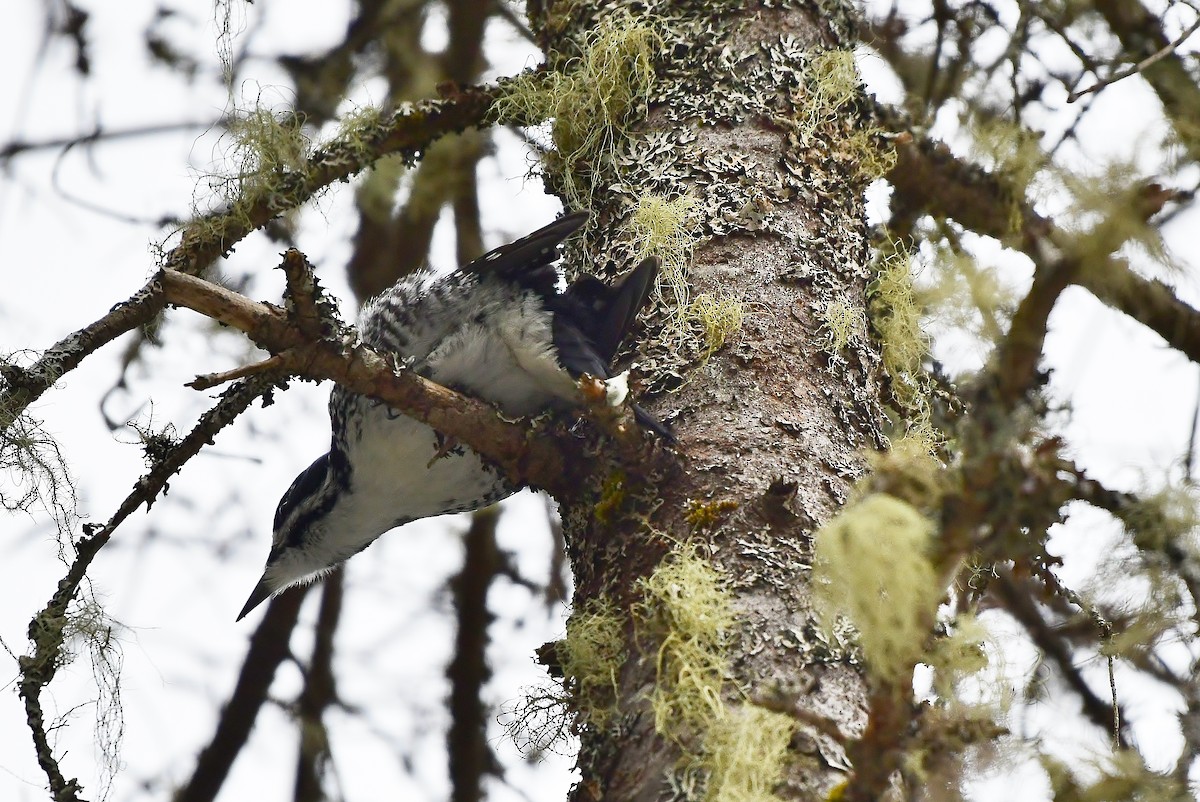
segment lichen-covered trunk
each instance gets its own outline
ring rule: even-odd
[[[652,410],[675,425],[679,447],[637,476],[617,470],[600,479],[583,500],[563,503],[564,528],[577,584],[573,618],[556,652],[581,721],[580,780],[572,799],[657,802],[664,799],[752,800],[821,798],[846,776],[842,740],[858,735],[865,724],[865,685],[852,661],[826,638],[812,616],[808,587],[812,532],[839,508],[863,468],[862,451],[881,444],[880,362],[867,334],[868,255],[861,195],[874,158],[859,115],[846,4],[691,2],[612,7],[573,1],[530,10],[551,65],[567,71],[603,26],[650,26],[656,78],[647,95],[648,115],[606,157],[593,159],[568,183],[567,196],[585,186],[610,253],[657,252],[665,261],[662,303],[641,340],[641,363]],[[549,164],[549,184],[563,191],[562,171],[576,167]]]

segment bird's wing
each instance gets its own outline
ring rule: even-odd
[[[589,216],[588,212],[582,211],[566,215],[536,231],[511,243],[498,247],[460,268],[462,272],[479,275],[495,274],[503,278],[523,283],[529,278],[542,272],[559,259],[558,245],[585,223]],[[552,282],[557,280],[557,276],[551,271]]]

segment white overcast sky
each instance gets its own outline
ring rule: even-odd
[[[275,504],[292,477],[327,447],[326,387],[297,384],[266,412],[256,407],[171,482],[171,495],[124,525],[91,572],[96,593],[125,629],[121,686],[126,729],[114,799],[164,795],[191,771],[194,754],[210,737],[217,707],[227,697],[254,621],[232,621],[261,570]],[[21,157],[0,176],[0,350],[42,349],[140,287],[156,265],[149,245],[162,235],[156,226],[120,222],[88,206],[146,219],[187,212],[198,178],[222,153],[216,136],[199,128],[175,134]],[[462,518],[420,522],[383,539],[351,563],[349,594],[337,648],[343,700],[368,711],[365,719],[333,713],[335,776],[347,799],[444,799],[447,790],[440,732],[446,721],[442,667],[451,647],[442,582],[457,566]],[[1195,367],[1139,326],[1107,310],[1081,291],[1070,290],[1054,313],[1047,351],[1055,397],[1072,406],[1063,426],[1077,457],[1096,477],[1126,490],[1177,479],[1200,381]],[[154,12],[153,2],[123,0],[119,13],[91,3],[94,79],[82,85],[69,74],[71,55],[56,45],[37,68],[38,3],[9,4],[0,35],[0,141],[59,137],[89,130],[96,120],[109,130],[185,120],[212,121],[226,108],[226,95],[210,74],[189,87],[149,65],[140,36]],[[96,402],[115,379],[118,349],[110,347],[65,379],[32,410],[62,444],[80,488],[80,511],[90,520],[106,519],[143,468],[131,432],[108,433]],[[212,398],[181,387],[197,373],[233,367],[250,356],[236,336],[209,337],[201,320],[178,312],[165,332],[169,347],[151,353],[128,390],[111,396],[109,414],[186,430]],[[63,570],[44,518],[6,517],[0,548],[0,636],[15,653],[23,652],[28,618],[47,600]],[[492,246],[552,219],[560,205],[525,176],[529,159],[514,136],[500,134],[498,155],[482,165],[484,226]],[[546,612],[521,588],[502,584],[492,600],[502,619],[493,655],[497,674],[488,698],[499,705],[539,678],[531,651],[561,633],[561,611]],[[1162,125],[1155,103],[1141,83],[1131,79],[1105,91],[1083,132],[1079,165],[1110,157],[1151,156]],[[289,799],[296,742],[281,707],[267,707],[224,798]],[[249,41],[250,52],[310,52],[337,40],[350,10],[347,3],[257,3],[245,13],[268,15]],[[305,214],[299,242],[331,289],[347,298],[343,274],[352,225],[346,185]],[[41,800],[45,794],[13,683],[0,698],[0,799]],[[502,519],[501,537],[529,577],[544,579],[548,545],[542,499],[523,493]],[[1170,765],[1178,738],[1163,694],[1129,681],[1121,686],[1139,739]],[[1109,522],[1089,513],[1055,538],[1070,558],[1061,575],[1080,583],[1114,537]],[[512,783],[532,800],[562,800],[570,777],[567,759],[526,766],[500,737]],[[66,773],[79,776],[90,796],[97,792],[91,710],[84,709],[58,735]],[[253,273],[250,296],[278,299],[277,247],[257,236],[238,246],[229,271]],[[1177,277],[1184,298],[1198,304],[1194,212],[1167,227],[1168,243],[1187,272]],[[84,655],[52,685],[47,703],[62,713],[94,694],[90,665]],[[536,62],[536,53],[497,23],[488,48],[498,75]],[[208,2],[180,0],[198,32],[185,42],[207,64],[213,63],[215,29]],[[252,58],[239,89],[244,96],[288,96],[283,74]],[[1021,721],[1029,731],[1064,735],[1054,722],[1075,710],[1073,698]],[[981,351],[961,339],[941,343],[938,354],[954,368],[970,367]],[[894,86],[876,58],[863,53],[864,75],[883,99],[894,99]],[[1014,768],[1005,783],[1029,800],[1045,792],[1036,772]],[[983,242],[980,247],[1018,287],[1028,276],[1023,264]],[[284,667],[273,692],[287,699],[301,684],[295,667]],[[445,226],[435,242],[434,263],[449,267],[452,251]],[[435,20],[427,34],[432,46],[445,35]],[[496,789],[496,801],[526,798],[508,789]],[[1009,657],[1020,666],[1029,653],[1014,646]],[[11,660],[0,677],[12,681],[17,669]],[[356,94],[365,103],[374,97],[368,85]]]

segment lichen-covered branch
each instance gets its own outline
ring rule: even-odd
[[[57,671],[68,617],[68,607],[74,599],[92,561],[120,524],[141,505],[150,506],[173,475],[255,400],[271,390],[278,377],[260,376],[235,385],[224,392],[216,405],[202,416],[189,434],[164,452],[156,455],[150,470],[137,481],[132,491],[105,524],[85,526],[85,536],[75,544],[76,556],[46,606],[30,622],[28,633],[32,644],[32,653],[19,658],[20,677],[18,690],[24,704],[39,763],[48,778],[51,792],[56,802],[78,802],[81,789],[76,779],[67,780],[62,773],[49,741],[41,701],[42,689],[52,681]]]
[[[345,180],[373,164],[383,156],[393,155],[412,165],[433,141],[446,134],[496,122],[488,116],[495,100],[505,93],[506,81],[491,87],[448,87],[443,98],[404,106],[386,120],[364,119],[352,130],[312,154],[299,167],[272,178],[265,190],[235,199],[229,208],[194,220],[184,227],[181,240],[164,258],[162,267],[197,276],[216,259],[227,254],[237,242],[281,213],[300,206],[326,187]]]
[[[1055,226],[1054,222],[1036,213],[1023,198],[1014,198],[1012,190],[996,176],[953,155],[945,146],[927,139],[906,138],[897,143],[898,164],[887,177],[895,189],[893,200],[893,222],[910,221],[923,212],[941,219],[952,219],[968,229],[994,238],[1029,255],[1040,266],[1054,261],[1049,253],[1070,254],[1070,239]],[[1093,251],[1071,273],[1071,281],[1088,290],[1100,300],[1146,326],[1196,363],[1200,363],[1200,312],[1178,298],[1166,284],[1136,275],[1123,258]],[[1143,206],[1138,211],[1145,219],[1155,214],[1172,195],[1161,191],[1142,193]],[[892,232],[903,236],[905,225]],[[894,114],[891,121],[900,122]]]
[[[52,346],[31,366],[24,368],[0,362],[0,436],[4,433],[24,410],[65,374],[79,365],[83,359],[101,347],[127,332],[151,322],[165,307],[166,303],[161,287],[156,280],[152,280],[128,299],[119,303],[108,313],[96,321],[72,333]]]

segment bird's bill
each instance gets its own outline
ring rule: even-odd
[[[265,573],[249,597],[236,620],[240,621],[249,613],[272,595],[272,589],[268,586]]]

